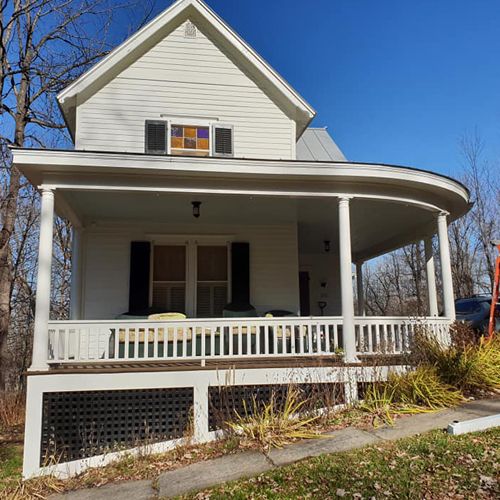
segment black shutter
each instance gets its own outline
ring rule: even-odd
[[[150,242],[138,241],[131,242],[130,263],[129,298],[129,313],[133,314],[146,315],[149,308],[149,294],[150,272]]]
[[[226,156],[233,156],[233,129],[230,127],[223,127],[215,126],[214,129],[214,151],[215,155]]]
[[[250,304],[250,282],[249,243],[241,242],[234,242],[232,245],[232,260],[231,264],[232,276],[232,305],[244,308]]]
[[[167,151],[167,123],[163,121],[146,121],[145,126],[145,152],[155,154],[165,154]]]

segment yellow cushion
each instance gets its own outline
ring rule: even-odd
[[[186,319],[186,315],[182,313],[170,312],[168,313],[162,313],[149,315],[148,318],[150,320],[159,320],[157,321],[166,320],[179,320]]]

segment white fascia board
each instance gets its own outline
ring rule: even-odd
[[[126,40],[56,96],[62,108],[66,109],[66,102],[73,99],[78,94],[83,92],[140,46],[157,33],[166,25],[185,12],[188,8],[192,8],[214,27],[222,37],[238,50],[248,63],[252,64],[259,72],[265,78],[296,108],[308,117],[304,129],[316,114],[313,108],[255,51],[242,39],[214,12],[204,3],[200,0],[179,0]]]
[[[464,203],[469,203],[469,195],[465,187],[450,178],[435,173],[417,170],[406,167],[348,162],[327,162],[319,164],[315,162],[276,160],[258,160],[231,158],[205,158],[117,153],[105,153],[81,151],[61,151],[18,149],[12,148],[14,162],[18,167],[28,166],[32,168],[42,169],[49,167],[72,168],[98,168],[103,173],[113,171],[129,172],[134,171],[142,175],[147,171],[157,174],[194,175],[198,176],[205,175],[226,177],[235,175],[241,178],[263,178],[278,177],[282,181],[304,178],[311,180],[320,180],[373,179],[378,182],[382,179],[399,182],[402,186],[414,183],[423,186],[443,189],[463,199]]]

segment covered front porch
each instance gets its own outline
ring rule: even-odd
[[[416,327],[425,326],[442,341],[446,340],[448,324],[455,319],[447,223],[467,209],[463,187],[450,180],[430,173],[399,168],[341,164],[333,166],[313,166],[295,162],[265,162],[256,170],[213,173],[208,169],[193,174],[184,163],[200,159],[176,159],[175,164],[164,159],[161,174],[137,177],[143,158],[121,155],[131,164],[116,166],[116,155],[95,154],[97,163],[82,169],[89,156],[76,152],[54,153],[45,159],[52,167],[40,177],[40,168],[19,153],[28,174],[41,179],[42,205],[36,323],[32,371],[42,371],[62,365],[85,365],[126,362],[180,361],[288,357],[333,356],[351,364],[364,355],[407,353]],[[420,318],[366,317],[364,309],[363,263],[371,259],[421,238],[426,242],[428,315]],[[71,292],[71,321],[49,321],[49,307],[53,219],[55,209],[73,223],[73,270]],[[437,291],[432,236],[438,234],[442,290]],[[438,309],[438,295],[442,295],[442,313]]]

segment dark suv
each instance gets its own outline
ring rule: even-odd
[[[492,297],[484,294],[484,296],[476,296],[469,298],[460,298],[455,301],[456,317],[457,321],[464,321],[469,323],[471,327],[480,332],[486,331],[488,327],[490,309]],[[500,309],[497,305],[497,314]]]

